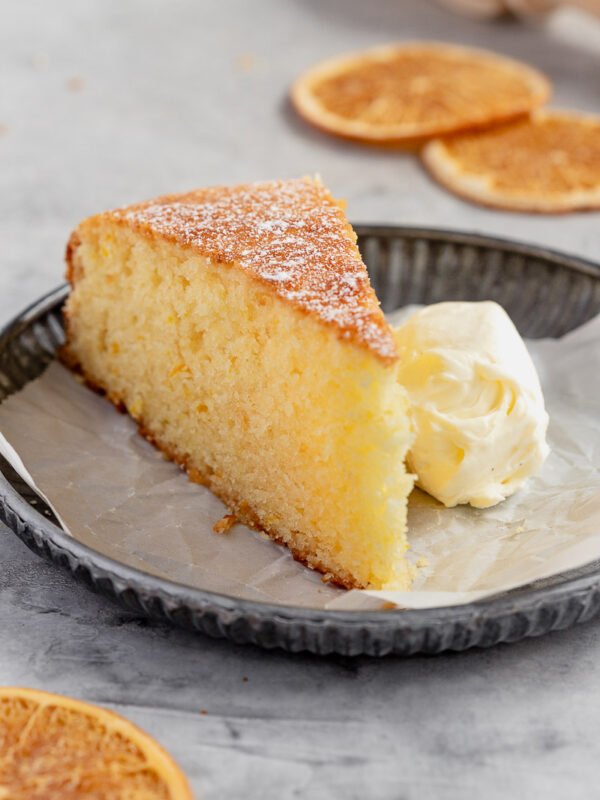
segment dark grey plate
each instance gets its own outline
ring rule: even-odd
[[[564,628],[600,613],[600,564],[595,564],[490,599],[467,605],[421,610],[365,612],[324,611],[279,606],[241,600],[169,582],[116,562],[81,544],[63,532],[50,511],[4,460],[0,465],[0,517],[34,551],[65,568],[86,585],[136,611],[214,636],[268,648],[279,647],[295,652],[305,650],[319,654],[370,655],[432,653],[507,642]],[[550,251],[482,236],[413,228],[357,226],[360,244],[375,289],[386,312],[408,303],[428,303],[452,299],[495,299],[507,309],[523,335],[533,337],[560,336],[600,312],[600,270],[595,264]],[[68,288],[62,286],[25,310],[0,333],[0,401],[39,375],[51,360],[63,336],[60,309]]]

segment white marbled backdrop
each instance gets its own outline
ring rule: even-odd
[[[418,223],[510,236],[600,259],[600,213],[551,218],[494,212],[466,204],[434,186],[413,157],[333,140],[299,122],[289,110],[285,91],[298,70],[330,54],[396,39],[435,38],[492,47],[537,65],[555,82],[554,105],[600,112],[600,23],[563,11],[545,23],[487,23],[463,19],[426,0],[175,0],[3,1],[0,31],[0,217],[0,323],[61,281],[63,248],[70,230],[83,215],[153,195],[211,184],[320,172],[337,196],[346,196],[352,221]],[[70,694],[117,709],[157,737],[182,764],[198,797],[208,800],[361,797],[383,800],[419,800],[510,797],[587,798],[595,795],[600,754],[600,625],[594,622],[548,637],[482,651],[405,660],[327,659],[265,652],[191,635],[139,618],[86,591],[61,572],[32,555],[6,528],[0,528],[0,684],[28,685]]]

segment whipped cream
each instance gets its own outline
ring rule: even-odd
[[[449,507],[467,503],[479,508],[493,506],[518,490],[529,476],[539,470],[549,451],[545,438],[548,419],[537,373],[523,341],[506,312],[495,302],[446,302],[428,306],[417,312],[393,332],[400,352],[398,379],[408,392],[415,439],[407,459],[409,468],[418,476],[417,485]]]

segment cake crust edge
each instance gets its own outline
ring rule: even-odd
[[[345,237],[356,250],[356,255],[365,271],[367,282],[361,309],[367,313],[366,324],[355,318],[348,324],[329,319],[319,311],[305,306],[292,299],[292,294],[277,292],[274,286],[261,272],[244,270],[258,283],[276,293],[281,301],[293,306],[296,310],[316,320],[321,324],[336,331],[339,338],[369,352],[384,366],[391,367],[399,360],[397,348],[375,292],[370,284],[366,267],[357,246],[357,237],[350,223],[345,219],[340,223]],[[168,207],[197,197],[204,192],[230,189],[223,185],[194,191],[163,195],[124,207],[105,211],[82,220],[72,234],[67,245],[65,257],[67,265],[66,278],[74,288],[78,278],[75,254],[81,242],[79,231],[96,223],[109,222],[127,229],[147,239],[167,242],[181,247],[188,246],[195,254],[220,264],[240,268],[237,260],[228,261],[221,258],[215,259],[196,244],[184,241],[179,232],[170,233],[156,229],[151,223],[143,221],[138,214],[155,205]],[[336,200],[327,188],[323,187],[327,201],[343,213],[344,201]],[[321,186],[320,182],[304,177],[300,182]],[[371,331],[370,335],[365,335],[365,327]],[[241,188],[254,184],[240,184]],[[352,294],[358,295],[358,290]]]

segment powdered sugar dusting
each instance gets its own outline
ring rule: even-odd
[[[240,267],[271,287],[277,295],[338,328],[345,338],[354,339],[367,346],[386,361],[397,356],[396,346],[370,284],[350,227],[342,211],[322,184],[306,178],[297,180],[264,182],[231,187],[215,187],[186,194],[167,197],[108,213],[135,228],[193,248],[216,263],[238,263]]]

